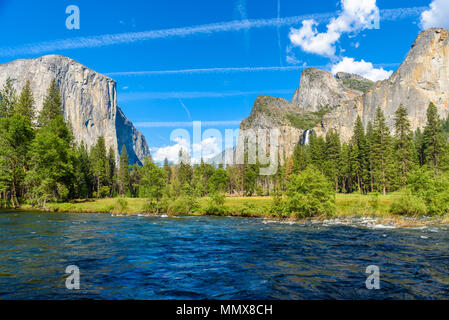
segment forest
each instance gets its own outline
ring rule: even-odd
[[[51,83],[39,114],[35,114],[36,108],[29,81],[18,94],[13,87],[13,80],[9,79],[0,91],[0,208],[19,208],[24,204],[43,209],[50,203],[67,202],[77,199],[117,198],[119,204],[130,198],[143,198],[147,200],[141,211],[181,214],[191,213],[199,210],[209,214],[230,214],[229,209],[224,204],[225,196],[269,197],[271,206],[266,210],[272,215],[283,217],[287,216],[304,217],[335,213],[335,195],[355,193],[376,195],[400,192],[401,196],[391,206],[390,211],[397,214],[424,215],[443,215],[449,212],[449,121],[440,119],[435,105],[431,103],[427,106],[427,121],[423,129],[412,132],[406,108],[402,105],[395,111],[394,130],[390,131],[382,110],[378,107],[374,120],[364,127],[360,117],[356,119],[352,139],[347,143],[341,143],[338,133],[330,130],[324,138],[312,134],[307,145],[297,145],[292,155],[279,165],[277,173],[271,176],[259,175],[260,165],[244,163],[240,165],[214,166],[203,161],[192,166],[188,160],[170,164],[166,159],[162,166],[147,158],[142,166],[129,164],[126,147],[122,145],[118,163],[113,149],[106,150],[104,137],[99,137],[94,146],[89,149],[84,143],[76,143],[69,123],[64,120],[61,97],[56,81]],[[201,208],[198,199],[207,197],[207,204]],[[187,158],[180,151],[179,159]]]

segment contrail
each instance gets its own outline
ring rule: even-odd
[[[299,70],[305,67],[301,66],[288,66],[284,67],[274,66],[270,66],[268,67],[238,67],[216,68],[218,67],[210,68],[187,69],[175,70],[166,70],[144,71],[115,72],[105,73],[105,75],[110,76],[132,76],[155,75],[185,74],[190,74],[221,73],[253,72],[270,71],[292,71]]]
[[[191,119],[191,115],[189,111],[185,105],[179,97],[178,100],[183,108],[187,114],[189,119]]]
[[[5,47],[0,48],[0,57],[8,57],[22,55],[41,54],[47,52],[53,52],[57,50],[64,50],[86,48],[92,48],[150,40],[192,36],[193,35],[208,35],[223,32],[233,32],[251,29],[288,26],[296,25],[307,19],[313,19],[318,22],[326,21],[335,16],[335,12],[329,13],[312,14],[280,18],[239,20],[194,26],[126,33],[100,35],[57,40],[26,44],[17,46]],[[381,10],[381,19],[386,20],[395,20],[418,15],[428,7],[413,7],[411,8],[401,8]]]
[[[280,89],[276,90],[272,90],[242,91],[236,91],[214,92],[203,91],[175,92],[145,92],[123,93],[119,95],[119,103],[130,101],[143,100],[154,100],[177,99],[184,99],[207,98],[220,98],[236,96],[261,95],[260,94],[272,95],[275,94],[293,94],[294,89]]]
[[[240,73],[261,72],[285,72],[302,70],[303,69],[313,67],[321,69],[326,69],[329,65],[320,65],[316,66],[277,66],[255,67],[234,67],[220,68],[216,67],[208,68],[188,69],[170,70],[160,70],[138,71],[115,72],[103,73],[106,75],[111,77],[124,76],[145,76],[162,75],[203,74],[217,73],[218,74]],[[376,67],[395,67],[399,65],[399,63],[382,63],[378,64],[372,64]]]
[[[144,128],[147,127],[189,127],[193,126],[193,122],[133,122],[136,127]],[[214,127],[219,126],[233,126],[241,124],[241,120],[236,120],[234,121],[201,121],[201,125],[204,126]]]

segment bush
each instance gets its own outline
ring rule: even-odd
[[[424,200],[416,196],[412,195],[410,191],[406,190],[404,195],[393,201],[390,208],[390,212],[394,214],[405,215],[423,215],[427,213],[427,208]]]
[[[229,210],[224,204],[225,202],[225,195],[221,193],[217,192],[211,194],[208,203],[204,209],[205,213],[209,214],[220,215],[228,214]]]
[[[335,213],[336,208],[335,203],[335,191],[330,183],[322,173],[314,168],[309,166],[303,171],[290,177],[287,193],[286,211],[290,214],[292,214],[297,217],[310,217],[321,214],[331,215]]]
[[[281,192],[277,191],[273,194],[273,200],[271,204],[270,211],[274,216],[278,216],[281,217],[286,215],[287,214],[288,216],[288,212],[286,212],[286,204],[284,200],[283,195]]]
[[[266,210],[269,210],[267,208],[263,207],[259,207],[254,203],[248,202],[244,202],[242,206],[242,207],[239,208],[239,211],[242,216],[262,216]]]
[[[199,208],[199,204],[197,198],[193,196],[186,195],[182,195],[177,198],[168,204],[167,213],[172,214],[188,214],[194,212]]]
[[[110,190],[109,186],[102,186],[100,189],[100,197],[103,198],[110,196]]]
[[[379,199],[380,193],[377,192],[373,194],[368,201],[369,205],[373,210],[377,211],[379,208],[380,203]]]
[[[443,215],[449,213],[449,177],[448,173],[435,175],[433,171],[429,170],[426,166],[424,166],[415,170],[408,175],[407,182],[407,186],[411,189],[411,194],[422,199],[427,207],[427,213],[434,215]]]
[[[117,198],[114,204],[114,206],[112,210],[112,213],[125,213],[128,207],[128,202],[126,198],[124,197],[120,197],[118,198]]]

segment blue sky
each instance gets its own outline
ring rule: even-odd
[[[368,28],[358,21],[346,26],[329,26],[333,19],[345,23],[352,17],[345,14],[356,0],[346,0],[346,7],[338,0],[232,0],[214,1],[208,0],[120,1],[116,0],[74,1],[22,1],[0,0],[0,28],[3,32],[0,47],[0,63],[22,58],[30,58],[55,53],[68,56],[101,73],[109,75],[117,81],[118,103],[128,117],[146,137],[153,154],[175,153],[176,142],[170,140],[170,133],[178,126],[170,127],[168,123],[196,121],[228,121],[219,125],[210,125],[220,130],[238,128],[238,122],[248,116],[258,94],[274,95],[290,100],[299,83],[301,70],[307,66],[318,66],[327,70],[347,70],[381,78],[398,68],[418,33],[426,26],[444,26],[445,19],[438,16],[445,10],[445,0],[435,0],[433,12],[429,6],[432,0],[364,0],[367,9],[373,6],[379,10],[380,20],[379,29]],[[80,30],[68,30],[64,24],[68,16],[65,12],[68,5],[77,5],[80,10]],[[304,21],[312,18],[316,24],[307,32]],[[422,11],[429,11],[426,20],[422,20]],[[363,60],[374,65],[359,64]],[[328,40],[336,35],[338,40]],[[163,122],[163,127],[154,124]]]

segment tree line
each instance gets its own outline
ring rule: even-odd
[[[221,203],[220,194],[251,196],[290,194],[290,199],[302,188],[304,176],[319,181],[322,186],[326,180],[334,192],[346,193],[359,192],[365,194],[372,192],[387,193],[407,187],[411,182],[411,176],[432,178],[444,176],[449,170],[449,121],[440,119],[435,105],[431,102],[427,109],[427,121],[423,130],[412,131],[406,109],[401,105],[395,113],[393,134],[389,129],[383,111],[378,107],[374,120],[364,127],[360,117],[356,118],[352,138],[347,142],[342,144],[338,132],[330,130],[323,138],[312,134],[307,145],[297,145],[292,155],[279,165],[276,174],[269,176],[259,175],[260,163],[249,164],[246,154],[244,164],[216,167],[203,161],[192,166],[187,160],[172,165],[166,158],[162,167],[148,158],[142,166],[129,164],[126,147],[122,145],[119,157],[116,157],[113,147],[106,150],[105,137],[100,137],[90,149],[82,142],[76,144],[70,125],[63,118],[62,101],[56,81],[52,81],[39,114],[35,114],[36,108],[29,81],[18,95],[14,89],[13,80],[8,79],[0,92],[0,206],[5,207],[18,207],[24,202],[43,207],[49,202],[79,199],[123,196],[148,198],[149,210],[165,210],[171,205],[176,210],[185,211],[191,209],[198,197],[209,196],[217,203]],[[186,159],[180,150],[179,159]]]

